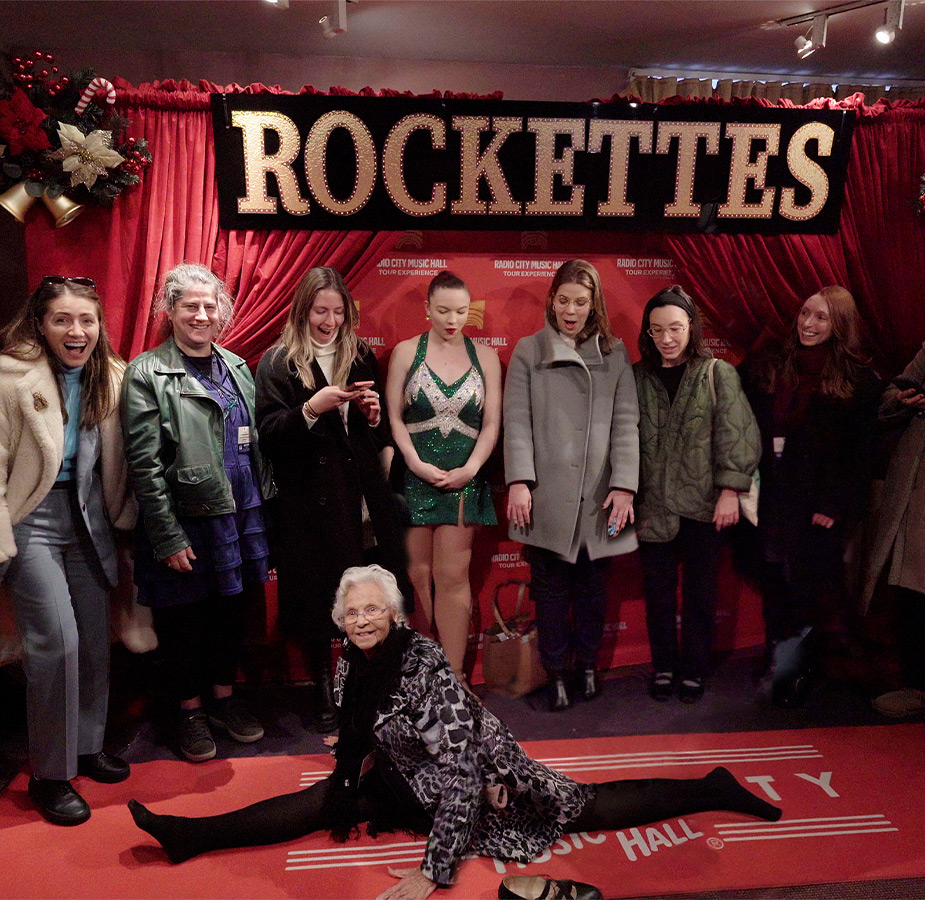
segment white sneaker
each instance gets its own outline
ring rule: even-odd
[[[909,688],[885,693],[872,700],[872,705],[878,712],[893,718],[906,718],[925,712],[925,691]]]

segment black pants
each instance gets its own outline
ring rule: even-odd
[[[681,678],[702,680],[708,672],[716,602],[717,569],[722,540],[713,523],[681,518],[679,532],[673,540],[662,543],[640,541],[639,550],[643,573],[647,628],[654,671],[679,674]],[[677,624],[679,567],[682,589],[681,636],[679,649]]]
[[[544,667],[550,673],[564,673],[573,661],[575,668],[581,670],[595,668],[603,633],[606,608],[606,576],[610,563],[610,557],[591,561],[585,549],[580,550],[575,563],[569,563],[550,551],[532,546],[529,551],[531,572],[531,596],[535,603],[539,653]]]
[[[180,702],[200,696],[204,687],[211,685],[229,685],[234,683],[245,633],[247,612],[251,595],[246,589],[243,593],[225,596],[215,595],[204,601],[153,609],[154,626],[168,667],[172,693]]]
[[[904,686],[918,690],[925,690],[925,594],[908,588],[894,587],[895,611],[901,672]]]

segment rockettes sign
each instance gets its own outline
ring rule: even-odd
[[[212,97],[221,227],[241,229],[584,229],[774,233],[831,233],[837,229],[855,114],[845,111],[702,105],[580,104],[400,98],[348,98],[332,96],[216,94]]]

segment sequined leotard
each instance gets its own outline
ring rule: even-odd
[[[446,385],[425,362],[429,333],[420,335],[415,355],[404,385],[404,403],[402,416],[420,460],[448,470],[463,466],[473,450],[481,428],[485,396],[484,378],[473,343],[467,336],[463,339],[472,364],[468,371],[452,384]],[[450,491],[440,490],[407,471],[405,479],[405,496],[414,525],[456,524],[459,520],[460,494],[463,499],[463,520],[465,524],[497,524],[489,486],[481,471],[462,490]]]

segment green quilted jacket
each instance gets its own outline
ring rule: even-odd
[[[711,522],[721,489],[728,488],[741,492],[748,491],[761,454],[760,434],[754,415],[742,389],[737,372],[730,364],[717,359],[714,371],[715,407],[711,397],[708,373],[710,359],[695,358],[689,361],[673,403],[669,404],[668,393],[659,378],[640,363],[634,365],[640,414],[640,483],[635,502],[636,530],[639,541],[666,542],[677,536],[681,516],[699,521]]]

